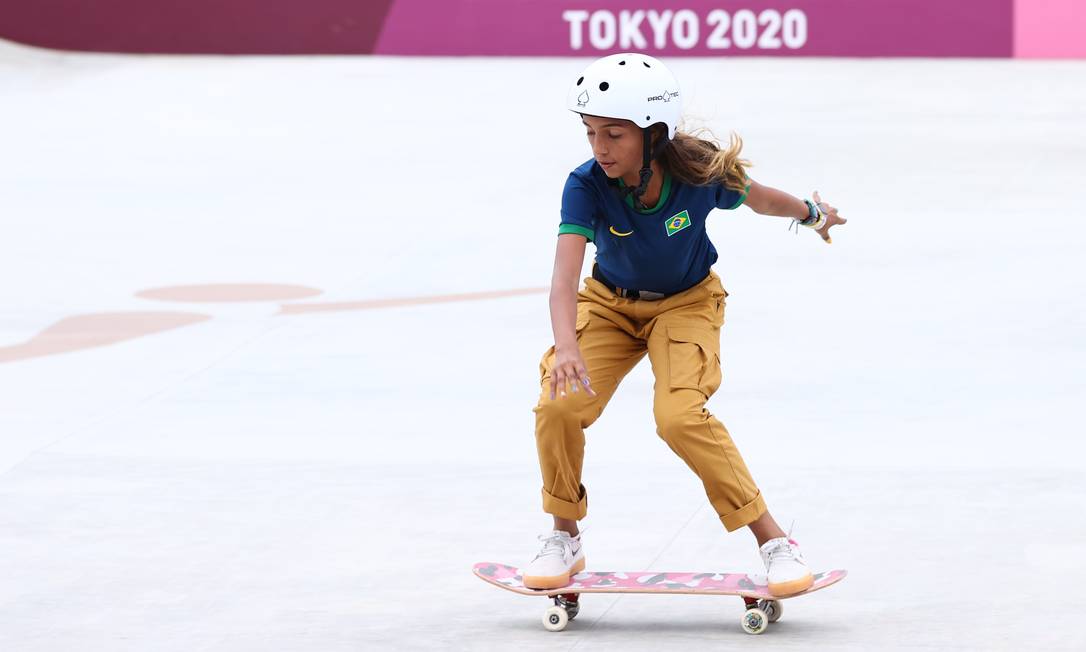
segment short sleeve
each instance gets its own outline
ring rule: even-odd
[[[717,184],[716,189],[716,206],[722,209],[731,210],[739,207],[746,200],[747,194],[750,188],[750,183],[748,178],[748,182],[744,190],[740,192],[727,187],[722,183]]]
[[[561,205],[561,217],[559,229],[559,234],[568,233],[582,235],[589,241],[594,241],[596,204],[595,195],[583,179],[574,174],[570,174],[563,189]]]

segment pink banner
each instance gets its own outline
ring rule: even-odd
[[[143,53],[477,55],[518,56],[593,56],[629,50],[668,56],[1039,57],[1086,58],[1086,0],[641,0],[321,0],[25,0],[0,3],[0,38],[57,49]]]
[[[525,0],[396,0],[388,15],[374,52],[381,54],[470,55],[595,55],[630,50],[666,55],[769,56],[941,56],[1004,57],[1012,55],[1012,0],[687,0],[680,2],[603,0],[534,2]]]

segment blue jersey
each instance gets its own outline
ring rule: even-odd
[[[736,209],[746,198],[746,193],[727,188],[721,183],[708,186],[697,186],[681,183],[665,173],[659,201],[649,210],[636,210],[631,197],[622,198],[609,183],[603,169],[592,158],[570,173],[563,190],[559,233],[581,234],[596,245],[596,261],[604,277],[618,287],[672,294],[692,287],[705,278],[718,255],[706,232],[705,219],[713,208]]]

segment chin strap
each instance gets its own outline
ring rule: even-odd
[[[612,182],[622,199],[632,195],[634,204],[638,209],[643,210],[648,208],[640,199],[647,190],[649,182],[652,176],[651,161],[662,154],[666,145],[666,141],[654,153],[651,140],[651,128],[644,128],[643,133],[643,164],[639,172],[639,185],[635,188],[618,186],[617,180]]]

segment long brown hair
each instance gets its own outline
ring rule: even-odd
[[[749,181],[745,170],[753,165],[750,161],[739,158],[743,143],[742,139],[734,131],[730,135],[729,147],[723,149],[711,131],[705,128],[700,128],[691,133],[677,131],[675,136],[665,148],[661,158],[666,169],[679,180],[687,184],[704,186],[720,183],[733,190],[744,191]]]

